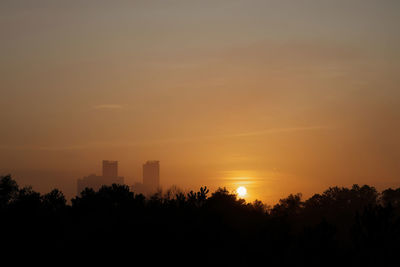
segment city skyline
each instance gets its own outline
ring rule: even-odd
[[[118,161],[114,160],[102,160],[102,175],[91,174],[77,179],[76,183],[77,187],[76,196],[80,196],[81,192],[86,189],[92,189],[97,192],[101,187],[106,186],[110,186],[113,184],[122,185],[126,185],[130,187],[132,191],[138,194],[142,194],[146,196],[150,196],[159,192],[162,192],[162,188],[160,182],[160,162],[156,160],[149,160],[144,163],[142,167],[142,175],[141,182],[137,181],[133,183],[125,182],[124,176],[118,176]]]
[[[118,184],[122,185],[126,183],[124,183],[124,177],[118,175],[118,161],[102,160],[102,175],[90,174],[82,178],[78,178],[76,182],[77,188],[76,195],[80,195],[82,191],[83,191],[87,188],[97,191],[103,186],[110,186],[113,184]]]

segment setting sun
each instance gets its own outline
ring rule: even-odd
[[[243,197],[247,195],[247,189],[245,187],[241,186],[239,187],[238,187],[236,191],[239,197]]]

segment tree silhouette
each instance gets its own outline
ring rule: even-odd
[[[398,266],[397,256],[400,245],[400,224],[399,189],[388,189],[379,194],[374,187],[354,185],[350,188],[332,187],[305,200],[300,193],[283,198],[272,208],[258,200],[248,203],[223,187],[210,194],[208,187],[186,193],[175,187],[163,193],[159,192],[147,198],[132,191],[125,185],[102,186],[98,191],[88,188],[84,190],[68,204],[62,192],[56,189],[42,195],[29,187],[20,188],[11,175],[0,177],[0,221],[2,253],[11,253],[15,247],[19,252],[39,255],[50,254],[59,257],[95,259],[109,257],[115,262],[126,259],[126,255],[132,255],[133,261],[145,261],[149,264],[165,264],[167,259],[175,258],[177,262],[187,264],[197,258],[201,264],[240,265],[255,265],[261,263],[273,266],[340,266],[344,265],[359,266]]]
[[[55,212],[59,210],[61,210],[66,207],[66,202],[67,202],[64,195],[61,191],[57,189],[53,189],[52,191],[46,194],[42,197],[43,204],[46,208],[51,210]]]
[[[15,198],[18,192],[18,186],[15,180],[12,179],[11,175],[7,175],[0,178],[0,207],[4,207],[3,208],[9,204],[9,202]]]
[[[295,194],[297,195],[290,194],[287,198],[279,200],[279,203],[274,206],[271,212],[272,215],[279,216],[292,216],[300,214],[301,210],[303,206],[303,202],[301,200],[302,196],[301,193]]]
[[[390,188],[385,190],[382,193],[381,199],[382,203],[384,206],[388,206],[390,205],[394,207],[400,207],[400,188],[394,190]]]

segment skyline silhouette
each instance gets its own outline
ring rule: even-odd
[[[124,185],[124,177],[118,176],[118,161],[102,160],[102,175],[98,176],[94,174],[91,174],[82,178],[78,178],[76,182],[77,184],[77,196],[86,188],[90,188],[97,191],[104,185],[109,186],[113,184],[119,184]]]
[[[124,182],[124,177],[118,175],[118,161],[102,160],[102,175],[98,176],[94,174],[91,174],[82,178],[78,178],[76,182],[77,184],[77,190],[76,195],[80,196],[80,194],[84,189],[89,188],[97,191],[103,186],[111,186],[112,184],[127,185],[132,188],[134,188],[136,193],[142,194],[146,196],[152,195],[161,190],[160,181],[160,162],[155,160],[150,160],[143,164],[143,171],[142,182],[136,182],[130,185]]]

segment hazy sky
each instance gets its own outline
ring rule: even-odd
[[[184,189],[207,185],[213,189],[223,185],[234,190],[239,184],[247,187],[250,201],[256,198],[272,203],[290,193],[303,192],[305,196],[320,192],[330,186],[349,186],[354,183],[375,185],[378,189],[400,186],[400,33],[400,0],[315,0],[237,1],[233,0],[171,1],[88,1],[31,1],[1,0],[0,5],[0,123],[0,173],[12,172],[22,184],[31,184],[36,190],[47,191],[54,187],[61,188],[70,197],[75,191],[76,178],[92,173],[100,173],[102,159],[119,160],[120,173],[129,185],[141,180],[141,164],[148,159],[161,160],[161,183],[165,189],[174,184]]]

